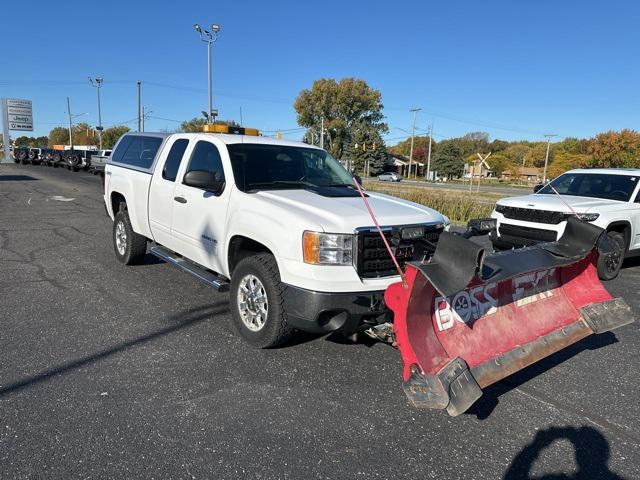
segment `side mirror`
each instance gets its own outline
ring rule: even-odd
[[[183,181],[185,185],[215,193],[219,193],[224,188],[225,182],[219,178],[219,175],[208,171],[196,170],[187,172],[184,176]]]
[[[538,184],[534,186],[533,191],[535,193],[536,193],[544,187],[544,184]]]

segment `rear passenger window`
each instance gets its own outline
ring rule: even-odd
[[[202,171],[208,171],[215,174],[219,180],[225,180],[221,158],[218,149],[213,143],[206,141],[198,141],[195,146],[186,172],[199,170]]]
[[[171,181],[175,181],[180,164],[185,151],[188,145],[189,141],[188,139],[178,139],[173,144],[170,150],[162,172],[162,177],[167,180]]]
[[[140,135],[126,135],[119,143],[116,149],[111,156],[111,161],[124,164],[134,167],[146,169],[150,168],[157,152],[162,142],[163,138]]]

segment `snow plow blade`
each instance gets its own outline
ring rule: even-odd
[[[558,241],[515,250],[485,255],[482,247],[460,236],[443,232],[431,263],[407,263],[405,273],[407,284],[397,283],[390,286],[385,293],[385,302],[393,312],[396,341],[403,360],[403,388],[412,405],[419,408],[445,409],[452,417],[464,413],[482,394],[482,389],[592,334],[606,332],[634,321],[630,307],[621,299],[612,297],[599,281],[595,265],[598,255],[610,252],[613,247],[601,228],[571,217],[563,235]]]

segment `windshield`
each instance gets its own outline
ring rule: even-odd
[[[237,187],[243,191],[277,188],[336,187],[348,187],[353,185],[351,176],[343,166],[326,151],[317,149],[293,146],[242,143],[227,145],[231,160],[234,175]]]
[[[566,195],[599,198],[626,202],[630,200],[638,182],[638,177],[634,176],[611,174],[583,173],[566,173],[553,180],[550,184],[559,194]],[[540,194],[554,194],[553,190],[547,185],[536,193]]]

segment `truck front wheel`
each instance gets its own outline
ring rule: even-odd
[[[115,216],[113,226],[113,241],[115,253],[119,261],[126,265],[138,264],[142,262],[146,254],[146,247],[147,241],[145,237],[134,232],[129,219],[127,211],[121,208]]]
[[[232,275],[230,289],[230,300],[234,327],[247,342],[258,348],[268,348],[280,346],[290,339],[294,332],[287,322],[283,302],[283,289],[276,261],[272,255],[267,253],[262,253],[246,257],[239,262]]]

